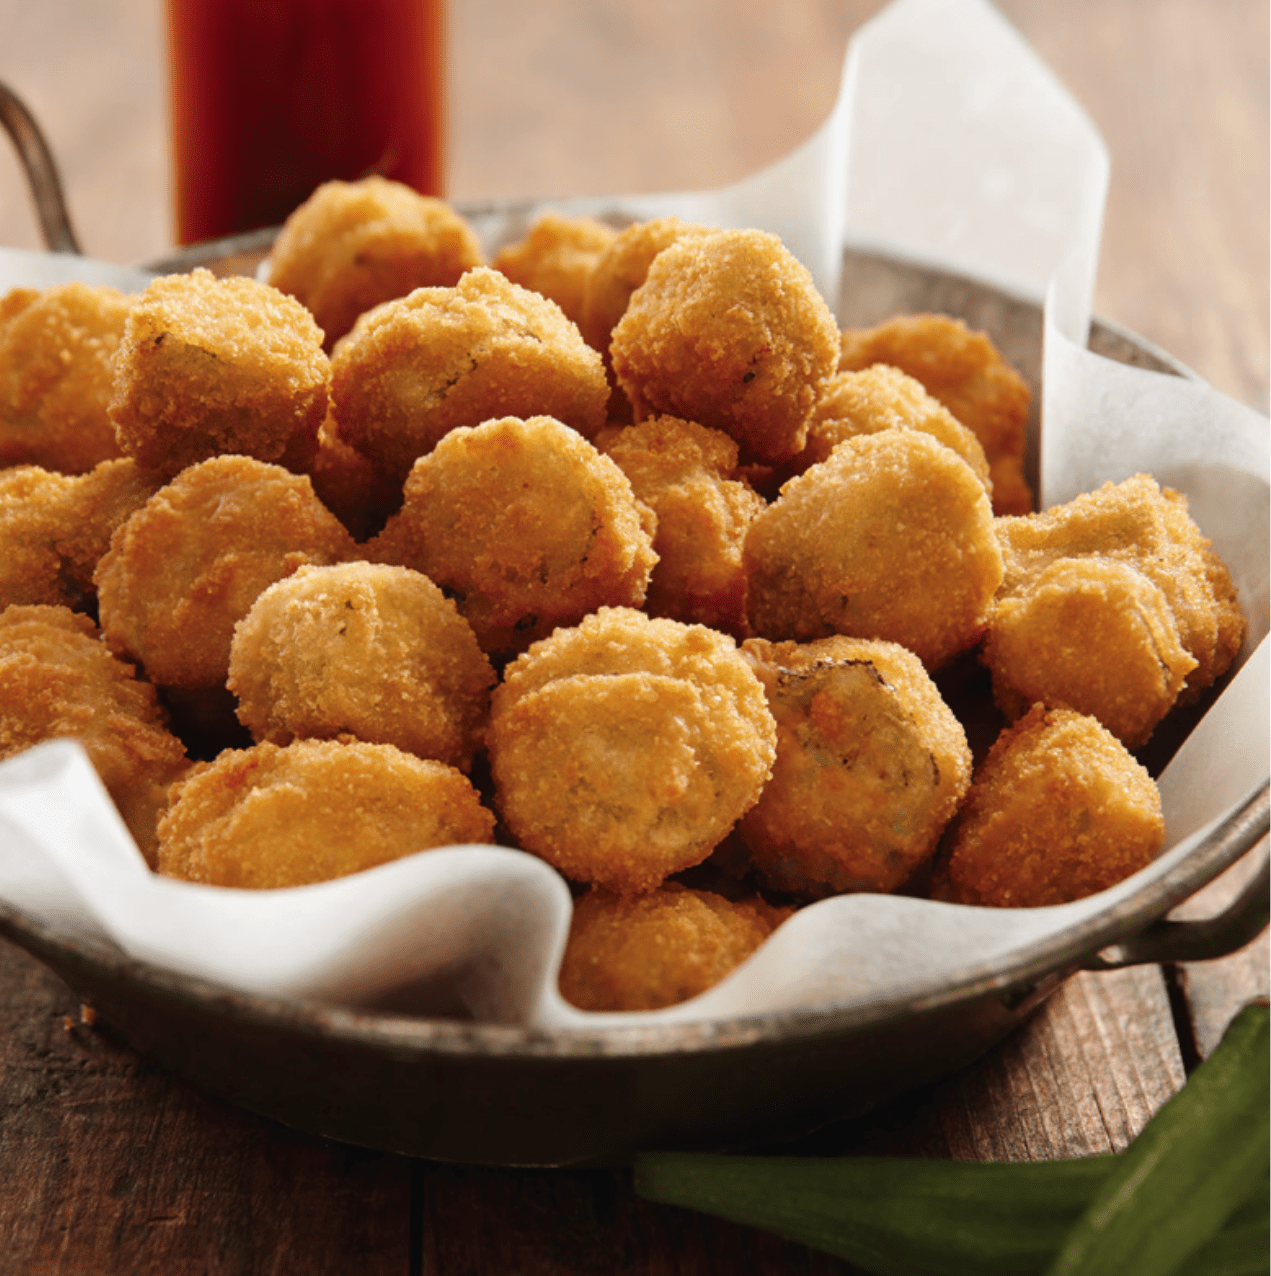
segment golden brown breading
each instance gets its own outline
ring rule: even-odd
[[[574,431],[549,417],[494,419],[474,429],[454,429],[429,455],[418,460],[405,487],[405,504],[367,548],[367,557],[416,569],[450,594],[488,653],[518,652],[559,625],[574,624],[601,605],[640,605],[655,561],[647,511],[640,508],[622,471]]]
[[[347,875],[438,846],[492,841],[494,818],[463,774],[439,762],[421,759],[386,744],[306,740],[283,747],[264,742],[245,750],[224,750],[213,763],[198,764],[172,792],[170,805],[159,825],[159,872],[173,877],[220,886],[265,889],[304,885]]]
[[[808,270],[773,235],[758,231],[723,231],[680,240],[658,253],[613,333],[610,347],[615,377],[630,401],[637,421],[657,413],[677,416],[729,434],[740,444],[744,460],[775,464],[788,460],[802,450],[811,413],[824,380],[834,372],[838,356],[838,329]]]
[[[898,642],[916,653],[930,671],[979,642],[1002,574],[1002,559],[984,486],[962,459],[923,431],[889,430],[846,440],[825,461],[784,485],[780,499],[755,518],[743,551],[748,581],[747,610],[753,634],[775,639],[811,640],[836,633]]]
[[[305,566],[265,589],[235,628],[227,684],[239,698],[238,717],[256,739],[285,745],[297,738],[335,738],[349,735],[368,742],[393,744],[405,751],[468,771],[474,751],[481,746],[495,674],[468,624],[430,579],[406,568],[357,562],[328,566]]]
[[[668,882],[653,893],[632,900],[595,887],[575,903],[569,939],[560,970],[559,983],[563,998],[587,1011],[633,1011],[658,1009],[682,1002],[711,988],[751,955],[794,910],[769,906],[761,898],[734,902],[712,892],[690,889]]]
[[[1096,557],[1057,560],[1033,579],[1027,588],[997,603],[981,657],[992,673],[995,702],[1010,719],[1018,717],[1038,700],[1053,708],[1069,708],[1096,718],[1129,749],[1143,745],[1175,702],[1196,662],[1181,645],[1178,630],[1164,594],[1151,580],[1126,562]]]
[[[355,547],[345,528],[315,497],[309,479],[243,456],[223,456],[190,467],[157,492],[119,527],[95,575],[103,635],[114,651],[140,663],[153,683],[193,690],[225,685],[233,629],[263,589],[307,563],[332,563],[357,557]]]
[[[726,434],[669,416],[659,416],[622,430],[611,442],[606,452],[628,476],[637,499],[654,511],[657,523],[653,544],[657,557],[644,607],[649,614],[712,627],[741,638],[745,633],[745,579],[741,553],[748,527],[766,503],[747,483],[736,481],[738,445]]]
[[[933,897],[957,902],[999,907],[1034,907],[1069,902],[1103,890],[1149,864],[1162,848],[1165,830],[1159,793],[1149,774],[1097,720],[1069,710],[1047,710],[1038,705],[1001,735],[978,770],[965,803],[951,827],[947,847],[942,850]]]
[[[374,175],[353,182],[331,181],[322,184],[287,219],[270,252],[268,283],[300,301],[312,314],[324,334],[327,349],[352,328],[359,315],[381,303],[406,295],[418,287],[454,286],[465,271],[484,262],[480,241],[465,219],[440,199],[425,196],[402,184]]]
[[[332,393],[339,437],[401,482],[417,458],[427,455],[449,431],[506,416],[550,415],[589,438],[603,426],[609,390],[599,354],[589,348],[556,304],[511,282],[497,271],[481,267],[467,272],[454,288],[424,288],[365,314],[334,355]]]
[[[889,365],[877,364],[858,372],[841,372],[830,378],[823,387],[812,416],[806,447],[796,460],[801,471],[827,458],[835,446],[846,438],[890,428],[916,429],[927,433],[957,453],[970,466],[992,496],[988,461],[976,436],[960,422],[914,378]]]
[[[605,607],[572,629],[561,629],[512,663],[494,694],[487,741],[499,809],[517,842],[575,880],[594,882],[625,895],[649,892],[672,873],[702,861],[757,798],[774,757],[775,727],[759,681],[730,639],[703,626],[687,626],[624,608]]]
[[[83,746],[143,854],[153,866],[156,862],[155,822],[166,801],[168,785],[184,773],[189,764],[182,744],[167,728],[167,718],[153,686],[136,678],[134,667],[111,655],[90,619],[61,606],[11,606],[0,613],[0,758],[8,757],[41,742],[57,738],[74,738]]]
[[[604,223],[590,217],[570,218],[549,210],[537,219],[524,239],[501,249],[491,264],[514,282],[554,301],[571,321],[581,326],[587,282],[596,263],[616,238],[618,232]]]
[[[63,605],[79,611],[89,607],[94,597],[93,574],[117,526],[148,499],[163,481],[157,475],[141,469],[130,457],[103,461],[84,475],[64,475],[29,465],[0,470],[0,610],[11,604]]]
[[[389,516],[401,505],[401,486],[381,472],[365,457],[340,439],[333,415],[329,411],[319,432],[317,452],[307,471],[319,498],[341,521],[357,542],[365,541],[382,529]]]
[[[189,465],[219,454],[239,454],[302,471],[312,459],[326,408],[330,367],[321,345],[322,335],[307,309],[270,286],[242,276],[219,279],[201,267],[188,274],[159,277],[133,302],[117,356],[109,412],[121,448],[144,465],[171,477]]]
[[[841,335],[840,371],[857,371],[877,363],[892,365],[916,379],[978,438],[987,457],[993,486],[993,506],[996,514],[1026,514],[1033,509],[1033,496],[1023,472],[1028,414],[1031,395],[1026,382],[1006,362],[986,334],[972,331],[961,321],[939,313],[897,316],[871,329],[847,329]]]
[[[756,869],[775,888],[822,895],[842,891],[893,891],[930,857],[970,783],[972,760],[965,733],[915,655],[894,643],[835,637],[803,645],[750,639],[741,648],[762,681],[777,727],[777,752],[771,780],[738,827]]]
[[[676,217],[665,217],[632,224],[620,232],[601,254],[587,280],[580,328],[589,345],[607,356],[613,329],[626,311],[633,292],[645,282],[651,262],[663,250],[679,240],[713,233],[716,228],[683,221]]]
[[[1118,484],[1110,483],[1036,516],[997,519],[996,528],[1006,568],[998,599],[1005,600],[1027,592],[1052,564],[1063,559],[1104,558],[1129,565],[1157,586],[1165,597],[1185,651],[1198,663],[1188,675],[1182,699],[1192,699],[1227,669],[1242,643],[1246,625],[1228,572],[1187,512],[1186,498],[1160,486],[1149,475],[1139,474]]]
[[[29,464],[66,474],[80,474],[121,453],[107,410],[112,390],[112,363],[123,333],[130,300],[114,289],[75,282],[38,289],[16,287],[0,298],[0,467]]]

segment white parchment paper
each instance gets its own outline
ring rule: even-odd
[[[560,1027],[683,1021],[874,1000],[976,971],[1019,947],[1109,909],[1187,857],[1202,836],[1268,774],[1268,422],[1202,383],[1117,365],[1085,350],[1109,163],[1098,133],[1052,74],[985,0],[899,0],[861,30],[848,51],[839,101],[821,129],[783,161],[724,191],[558,201],[550,206],[571,214],[621,212],[637,219],[671,213],[712,224],[772,229],[808,265],[826,297],[838,298],[843,246],[865,246],[977,276],[1021,294],[1047,298],[1041,462],[1044,504],[1144,470],[1189,495],[1192,514],[1234,572],[1251,624],[1235,677],[1160,779],[1167,821],[1166,850],[1154,865],[1099,896],[1056,908],[1021,910],[964,908],[905,897],[857,895],[828,899],[800,911],[728,979],[694,1001],[648,1014],[590,1015],[564,1004],[554,986],[572,909],[566,883],[538,858],[499,846],[436,849],[338,881],[274,892],[226,891],[151,875],[81,749],[69,741],[50,742],[0,765],[0,900],[61,929],[104,936],[135,957],[248,992],[301,995],[356,1005],[410,1002],[422,1013],[460,1005],[484,1021]],[[78,258],[0,250],[0,288],[83,278],[136,291],[146,275]]]

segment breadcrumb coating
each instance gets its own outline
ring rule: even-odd
[[[425,196],[398,182],[374,175],[352,182],[332,181],[322,184],[287,219],[270,251],[268,283],[304,304],[323,331],[327,350],[352,328],[359,315],[388,300],[401,297],[419,287],[454,286],[465,271],[484,262],[479,238],[464,218],[440,199]]]
[[[621,469],[574,431],[550,417],[508,418],[450,432],[431,454],[417,462],[406,484],[404,506],[367,547],[368,557],[421,571],[454,598],[461,615],[472,625],[482,649],[492,654],[521,651],[559,626],[575,624],[600,605],[637,606],[643,601],[656,556],[652,548],[651,517],[637,502]]]
[[[774,639],[811,640],[836,633],[897,642],[914,652],[933,671],[980,641],[1004,567],[984,486],[960,456],[918,430],[889,430],[844,440],[826,461],[784,485],[780,498],[754,519],[743,550],[748,582],[747,609],[753,634]]]
[[[1240,648],[1247,627],[1231,576],[1187,511],[1186,497],[1160,486],[1149,476],[1141,473],[1118,484],[1110,483],[1041,514],[997,519],[996,530],[1004,555],[1005,572],[997,606],[1004,619],[1018,617],[1019,608],[1011,603],[1035,590],[1040,579],[1058,561],[1101,559],[1125,565],[1155,585],[1165,599],[1180,644],[1195,665],[1185,670],[1186,682],[1177,695],[1182,703],[1192,699],[1226,671]],[[1064,703],[1062,694],[1047,685],[1047,670],[1040,662],[1025,675],[1016,661],[993,675],[1004,708],[1014,703],[1014,692],[1050,703]],[[1167,641],[1157,636],[1151,642],[1165,658],[1169,671],[1162,686],[1173,686],[1182,664]],[[1087,708],[1108,725],[1122,713],[1110,705],[1103,709]],[[995,653],[1006,651],[995,639],[986,651],[986,662],[994,670]],[[1108,595],[1110,605],[1129,606],[1130,594]],[[1100,655],[1100,661],[1115,663],[1119,647],[1115,644]],[[1139,648],[1137,639],[1122,649],[1131,662]],[[1133,616],[1105,623],[1135,628]],[[1087,643],[1086,635],[1068,634],[1066,642]],[[1064,579],[1075,581],[1079,576],[1070,572]]]
[[[491,264],[513,282],[553,300],[572,322],[581,326],[588,280],[597,262],[617,237],[618,231],[604,223],[590,217],[570,218],[549,210],[537,219],[524,239],[500,249]]]
[[[821,895],[844,891],[894,891],[928,860],[970,784],[972,760],[964,731],[915,655],[893,643],[834,637],[803,645],[750,639],[741,648],[763,683],[777,726],[777,751],[772,776],[754,807],[743,818],[738,829],[761,876],[775,888]]]
[[[357,562],[327,566],[301,566],[294,574],[266,588],[235,628],[227,683],[238,698],[238,717],[256,739],[286,745],[294,739],[355,737],[366,742],[393,744],[405,751],[469,771],[474,751],[482,745],[494,672],[471,629],[433,581],[406,568]]]
[[[761,898],[733,902],[712,892],[686,888],[676,883],[667,883],[649,895],[630,899],[595,887],[575,903],[569,939],[560,970],[559,985],[564,999],[587,1011],[651,1011],[682,1002],[709,990],[751,955],[794,910],[769,906]]]
[[[499,810],[517,842],[573,879],[600,884],[625,896],[649,892],[671,874],[704,860],[758,796],[771,771],[776,732],[759,680],[729,638],[704,627],[651,618],[631,609],[605,607],[572,629],[561,629],[512,663],[494,694],[487,741]]]
[[[608,444],[607,453],[630,480],[636,498],[652,510],[657,519],[653,547],[657,557],[644,607],[650,614],[709,626],[742,638],[746,634],[745,581],[741,555],[747,530],[766,503],[746,482],[737,481],[738,445],[727,435],[674,417],[658,416],[623,430]]]
[[[224,750],[214,762],[198,764],[172,792],[170,805],[159,825],[159,872],[169,876],[224,887],[271,889],[304,885],[341,877],[442,845],[491,842],[495,820],[467,779],[455,769],[383,744],[306,740],[283,747],[264,742],[245,750]]]
[[[1035,907],[1070,902],[1106,889],[1152,862],[1163,845],[1165,830],[1159,793],[1152,779],[1115,738],[1093,718],[1065,709],[1048,710],[1036,704],[1023,718],[1003,732],[976,773],[966,801],[952,825],[933,891],[935,898],[994,907]]]
[[[598,258],[587,280],[580,328],[589,345],[607,355],[613,330],[626,311],[632,295],[645,281],[652,261],[664,249],[681,240],[713,233],[716,229],[670,216],[632,224],[619,232]]]
[[[838,327],[806,268],[784,248],[777,236],[758,231],[721,231],[710,235],[680,239],[655,257],[613,333],[610,348],[615,376],[631,404],[637,421],[654,414],[674,415],[727,433],[739,443],[744,460],[776,464],[793,458],[805,444],[809,419],[824,380],[834,372],[838,357]]]
[[[1011,720],[1018,717],[1037,701],[1094,716],[1128,748],[1141,747],[1175,703],[1196,662],[1185,650],[1164,593],[1147,577],[1124,561],[1088,557],[1057,560],[1040,573],[1026,590],[1002,600],[996,607],[981,657],[992,672],[995,702]]]
[[[805,449],[798,459],[802,469],[826,459],[836,445],[848,438],[889,428],[918,429],[955,451],[972,469],[992,496],[989,463],[976,436],[956,419],[934,396],[930,395],[916,379],[888,365],[877,364],[858,372],[841,372],[830,378],[824,385],[813,413]]]
[[[332,392],[338,436],[401,482],[417,458],[427,455],[449,431],[508,416],[552,416],[590,439],[603,427],[609,390],[600,356],[588,347],[555,303],[515,284],[493,269],[477,268],[466,273],[454,288],[423,288],[365,314],[334,354]]]
[[[153,686],[137,678],[133,666],[111,655],[90,618],[60,606],[10,606],[0,613],[0,758],[6,758],[43,741],[74,737],[84,748],[142,852],[153,867],[156,862],[156,822],[167,798],[168,786],[189,767],[183,744],[167,729],[167,717]]]
[[[307,310],[292,298],[256,280],[238,276],[220,279],[202,267],[188,274],[164,276],[153,281],[131,306],[117,355],[109,413],[120,447],[143,465],[170,476],[195,463],[220,454],[239,454],[302,471],[316,452],[318,431],[326,411],[330,366],[321,344],[323,335]]]
[[[190,467],[157,492],[118,528],[95,574],[103,636],[114,651],[142,665],[152,682],[193,691],[225,686],[234,624],[245,616],[262,590],[307,563],[331,563],[356,558],[355,546],[346,530],[315,496],[309,479],[243,456],[223,456]]]
[[[130,300],[115,289],[75,282],[40,289],[17,287],[0,297],[0,467],[29,464],[66,474],[83,474],[102,461],[122,455],[107,409],[112,394],[113,360],[124,331]]]
[[[871,329],[849,329],[842,331],[839,371],[857,371],[879,363],[893,366],[915,378],[963,424],[977,436],[989,462],[995,514],[1028,514],[1033,508],[1033,495],[1024,475],[1026,434],[1031,394],[1026,382],[1012,369],[985,333],[971,331],[963,321],[939,313],[896,316]]]
[[[113,531],[157,490],[163,480],[152,472],[142,470],[130,457],[104,461],[83,475],[65,475],[29,465],[0,470],[0,608],[14,604],[64,605],[78,611],[90,608],[95,598],[93,577],[97,564],[107,551]]]

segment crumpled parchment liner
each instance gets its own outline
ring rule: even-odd
[[[1189,495],[1192,514],[1233,570],[1251,623],[1239,671],[1161,777],[1168,848],[1150,868],[1096,897],[1055,908],[993,911],[896,896],[846,895],[805,907],[727,979],[697,999],[656,1013],[604,1015],[582,1013],[561,1001],[554,982],[570,918],[570,890],[546,863],[499,846],[437,849],[337,881],[272,893],[229,890],[164,879],[149,872],[79,745],[52,741],[0,765],[0,899],[60,930],[104,936],[132,956],[245,991],[434,1013],[465,1012],[485,1021],[556,1027],[696,1021],[889,998],[983,970],[1013,950],[1115,908],[1149,878],[1166,874],[1268,774],[1268,452],[1266,419],[1201,383],[1115,364],[1085,350],[1108,169],[1106,153],[1093,127],[1044,65],[984,0],[899,0],[860,30],[849,49],[839,101],[823,128],[781,162],[724,191],[558,201],[549,205],[569,214],[677,215],[714,224],[773,229],[808,265],[825,295],[836,298],[845,243],[976,275],[1023,296],[1047,297],[1042,478],[1045,504],[1144,470]],[[0,250],[0,288],[81,276],[135,290],[145,275],[74,258]],[[489,246],[521,233],[537,208],[491,212],[479,223]]]

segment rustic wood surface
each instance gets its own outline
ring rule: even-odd
[[[345,1148],[283,1129],[215,1101],[138,1059],[101,1023],[82,1023],[78,997],[24,953],[0,942],[0,1276],[10,1273],[552,1273],[848,1273],[848,1265],[750,1230],[639,1201],[625,1171],[509,1171],[450,1167]],[[458,198],[700,187],[731,181],[780,156],[816,127],[834,99],[847,36],[882,5],[872,0],[541,1],[465,0],[451,11],[450,192]],[[1108,140],[1113,168],[1097,309],[1160,343],[1226,391],[1266,410],[1268,372],[1268,21],[1265,0],[1005,0],[1000,6],[1083,103]],[[820,1151],[1030,1160],[1122,1149],[1214,1045],[1240,1004],[1267,991],[1267,933],[1222,962],[1076,976],[1023,1029],[971,1068],[820,1136]],[[121,262],[151,258],[171,245],[160,7],[156,0],[0,0],[0,75],[27,98],[53,138],[86,251]],[[0,243],[38,247],[30,210],[8,150],[0,143]],[[1189,908],[1216,912],[1241,869]]]

